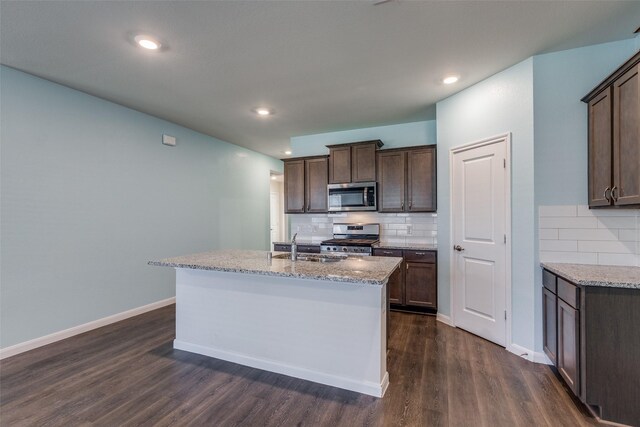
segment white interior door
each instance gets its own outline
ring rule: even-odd
[[[508,198],[507,165],[507,135],[467,147],[452,150],[452,222],[453,252],[452,261],[454,265],[453,280],[454,325],[505,347],[506,343],[507,239]]]

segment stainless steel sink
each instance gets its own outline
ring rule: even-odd
[[[299,261],[319,262],[324,263],[338,262],[346,258],[342,256],[328,255],[304,254],[298,254],[297,259]],[[273,256],[274,259],[290,259],[290,253],[286,253]]]

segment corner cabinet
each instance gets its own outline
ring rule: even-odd
[[[604,207],[619,206],[640,207],[640,51],[581,100],[588,104],[588,169],[589,173],[588,184],[589,207]]]
[[[570,390],[600,419],[628,425],[640,425],[640,334],[637,329],[640,322],[640,289],[576,285],[563,277],[543,268],[543,305],[543,349]]]
[[[389,291],[389,301],[392,309],[400,311],[416,311],[434,313],[437,309],[437,251],[421,250],[374,248],[372,256],[402,257],[403,261],[401,265],[389,279],[388,285]]]
[[[283,159],[284,167],[285,213],[324,213],[328,212],[328,200],[327,196],[328,174],[328,156],[315,156],[305,158]]]
[[[378,206],[378,212],[436,212],[436,145],[401,149],[382,150],[377,152],[377,179],[379,187]]]

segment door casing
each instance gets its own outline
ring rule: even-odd
[[[512,343],[512,303],[511,299],[512,291],[512,287],[511,226],[511,133],[507,132],[492,137],[451,148],[449,154],[449,193],[451,196],[453,189],[453,158],[455,153],[496,143],[501,141],[505,141],[505,156],[506,160],[505,175],[505,232],[506,236],[505,261],[505,307],[507,314],[505,337],[506,345],[506,349],[511,351]],[[449,220],[450,228],[449,232],[450,276],[451,280],[450,289],[450,314],[451,324],[456,327],[455,313],[454,308],[456,289],[456,271],[454,259],[454,229],[453,231],[454,217],[453,206],[454,202],[453,197],[450,197],[449,206]]]

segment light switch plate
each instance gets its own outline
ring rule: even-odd
[[[172,136],[164,134],[163,133],[162,143],[165,145],[171,146],[175,146],[176,144],[176,138]]]

